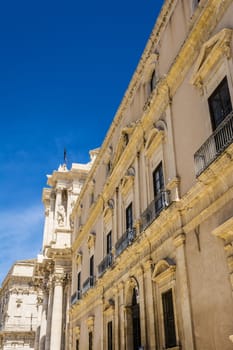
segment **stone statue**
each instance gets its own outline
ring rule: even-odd
[[[63,205],[59,205],[57,213],[57,221],[59,226],[63,226],[65,221],[65,210]]]

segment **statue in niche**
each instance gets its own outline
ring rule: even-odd
[[[63,226],[65,222],[65,209],[63,205],[59,205],[57,212],[57,222],[59,226]]]

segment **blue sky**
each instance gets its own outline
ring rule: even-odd
[[[87,162],[89,158],[88,151],[100,146],[137,65],[162,4],[163,0],[146,1],[132,0],[119,0],[115,2],[104,1],[50,0],[44,1],[10,0],[1,2],[0,11],[0,177],[1,184],[0,207],[0,236],[1,240],[0,283],[15,260],[35,258],[41,249],[43,228],[43,206],[41,202],[42,188],[46,186],[46,175],[57,169],[63,158],[63,148],[67,148],[68,166],[73,162]]]

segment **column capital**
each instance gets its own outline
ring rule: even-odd
[[[146,273],[149,269],[151,272],[153,265],[153,260],[151,259],[149,259],[143,263],[144,270]]]
[[[173,239],[173,242],[176,248],[178,248],[180,246],[185,244],[186,237],[184,232],[182,232],[178,233]]]
[[[64,275],[62,274],[55,274],[53,277],[53,282],[54,286],[62,286],[64,283]]]

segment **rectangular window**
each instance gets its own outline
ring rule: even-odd
[[[81,289],[81,272],[78,272],[77,277],[77,291],[80,291]]]
[[[94,284],[94,256],[93,254],[90,258],[90,286],[93,286]]]
[[[155,202],[155,209],[156,213],[160,211],[163,207],[164,202],[163,198],[164,182],[163,172],[162,161],[156,168],[153,173],[153,187]]]
[[[230,94],[228,86],[227,77],[225,77],[211,95],[208,99],[209,108],[211,117],[212,127],[214,131],[218,126],[227,116],[232,110],[232,106]]]
[[[110,231],[107,235],[107,245],[106,249],[107,248],[106,250],[107,254],[110,254],[112,249],[112,232]]]
[[[165,347],[168,348],[174,347],[177,345],[176,342],[175,318],[174,315],[173,298],[172,289],[169,290],[162,294],[163,315],[164,321],[164,327],[165,343]]]
[[[112,343],[113,345],[112,339],[113,337],[112,322],[111,320],[109,323],[108,321],[107,328],[107,350],[112,350],[113,348]]]
[[[128,207],[126,209],[126,230],[131,230],[133,227],[133,216],[132,203],[130,203]]]
[[[91,332],[90,331],[88,335],[89,341],[89,350],[93,350],[93,333]]]
[[[76,342],[76,350],[79,350],[79,339],[77,339]]]

